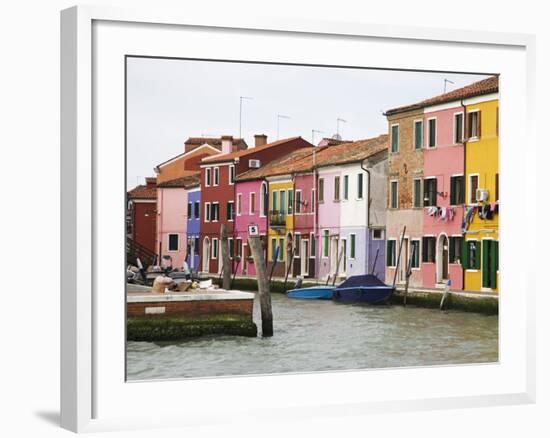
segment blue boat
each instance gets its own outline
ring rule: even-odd
[[[359,302],[370,303],[379,303],[386,302],[394,292],[395,288],[387,285],[374,275],[361,275],[357,276],[352,276],[335,288],[333,292],[333,298],[337,301],[347,303],[355,303]]]
[[[332,299],[335,286],[314,286],[312,287],[288,290],[287,295],[289,298],[302,299],[325,299],[327,300]]]

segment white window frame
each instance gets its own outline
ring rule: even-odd
[[[467,141],[470,142],[476,142],[480,140],[481,134],[482,133],[478,132],[478,135],[473,137],[468,137]],[[472,113],[480,113],[481,111],[478,107],[477,109],[467,110],[468,124],[469,128],[471,125],[469,122],[469,114]],[[478,115],[478,119],[480,116],[481,115]]]
[[[256,203],[256,192],[253,191],[249,193],[249,215],[251,215],[255,214],[254,210],[252,208],[253,202],[252,204],[252,199],[254,196],[254,207]]]
[[[167,251],[173,253],[178,252],[180,248],[180,237],[178,233],[168,233],[167,236],[167,241],[168,245]],[[177,238],[177,248],[175,249],[170,249],[170,237],[172,236],[176,236]]]
[[[373,229],[372,232],[372,239],[375,240],[384,240],[384,230],[382,229]],[[375,237],[374,232],[376,231],[380,231],[381,233],[381,237]]]
[[[437,195],[438,197],[437,190],[437,185],[438,185],[436,176],[427,176],[423,178],[422,189],[423,194],[422,201],[422,207],[427,208],[434,206],[434,207],[437,206]],[[424,206],[425,202],[424,183],[428,180],[435,180],[436,182],[435,202],[435,204],[430,206]]]
[[[302,237],[301,232],[295,232],[293,238],[293,243],[295,247],[294,250],[294,254],[293,258],[301,258],[301,251]],[[296,240],[298,236],[300,241],[298,246],[297,244],[296,246]]]
[[[471,179],[474,175],[475,176],[477,177],[477,181],[478,187],[476,188],[480,188],[480,174],[478,173],[470,173],[472,174],[468,174],[468,182],[467,180],[468,187],[467,194],[468,192],[468,197],[466,204],[470,206],[475,206],[477,205],[477,201],[475,201],[475,197],[474,195],[474,200],[472,203],[472,188]]]
[[[348,201],[349,199],[350,186],[349,183],[349,174],[345,174],[342,178],[342,197],[341,201]],[[346,185],[347,187],[347,194],[346,191]]]
[[[321,258],[324,259],[328,259],[330,256],[330,230],[328,229],[324,229],[322,230],[321,239],[322,244],[321,251]],[[329,233],[328,234],[327,244],[325,245],[325,232]],[[327,250],[327,254],[325,257],[324,252],[325,247],[326,245],[328,249]]]
[[[398,179],[391,179],[390,182],[390,189],[389,204],[389,208],[390,210],[394,210],[399,209],[399,183]],[[392,207],[392,184],[396,182],[396,204],[395,202],[396,207]]]
[[[336,202],[340,202],[341,200],[341,184],[342,180],[340,175],[335,175],[333,181],[333,201]],[[336,182],[338,179],[338,190],[336,190]]]
[[[213,176],[212,186],[219,186],[219,185],[220,167],[214,167]]]
[[[302,190],[300,189],[296,189],[294,192],[294,205],[295,203],[294,210],[294,214],[297,215],[301,215],[302,213],[302,207],[301,203],[302,197]],[[298,192],[300,195],[300,202],[297,202],[298,198]],[[298,207],[299,209],[301,211],[298,211]],[[299,204],[299,208],[298,206]]]
[[[211,259],[215,260],[218,258],[219,248],[219,239],[215,237],[211,239]],[[214,247],[217,250],[215,251],[214,252]]]
[[[426,149],[435,149],[437,146],[437,133],[438,129],[437,117],[430,117],[426,119],[427,123],[427,127],[426,144]],[[429,145],[430,139],[430,123],[431,119],[435,121],[434,126],[435,126],[434,141],[434,145],[432,146]]]
[[[483,271],[482,270],[482,265],[483,261],[482,256],[483,246],[482,242],[483,238],[481,239],[471,238],[467,239],[468,238],[465,239],[467,248],[466,250],[468,259],[469,259],[469,250],[468,246],[469,246],[468,242],[480,242],[479,254],[480,262],[480,269],[473,269],[469,268],[465,269],[465,272],[470,272],[474,273]],[[482,284],[482,278],[480,278],[480,284]],[[461,262],[462,264],[462,259]]]
[[[400,128],[399,123],[394,123],[390,125],[390,152],[391,154],[395,154],[399,153],[400,149]],[[393,149],[393,129],[396,125],[397,127],[397,150],[395,151],[391,150]]]
[[[418,267],[412,267],[412,262],[411,265],[411,270],[421,271],[422,261],[422,238],[409,238],[409,252],[408,259],[411,260],[412,252],[412,242],[417,240],[418,244]]]
[[[464,174],[462,173],[460,174],[454,174],[450,175],[449,180],[450,185],[449,188],[449,205],[452,207],[460,206],[463,204],[452,204],[451,201],[452,201],[450,196],[451,192],[452,184],[452,178],[454,177],[458,177],[462,176],[464,179]],[[479,183],[479,177],[478,179],[478,185]],[[464,184],[465,186],[465,182],[464,180]],[[464,202],[465,204],[467,203],[465,202]]]
[[[388,268],[397,269],[397,241],[399,241],[395,238],[388,238],[386,241],[386,246],[385,250],[386,254],[386,258],[385,263],[387,264],[387,256],[388,258],[387,252],[389,244],[389,242],[393,241],[394,243],[394,253],[395,265],[387,265],[387,266]]]
[[[316,245],[317,241],[315,239],[315,235],[312,231],[311,233],[309,233],[309,256],[310,260],[311,258],[315,259],[316,258],[316,249],[317,251]],[[315,250],[314,252],[313,249],[315,249]]]
[[[205,187],[210,187],[212,184],[212,168],[210,167],[206,168],[205,169]]]
[[[465,134],[465,125],[464,114],[461,110],[461,112],[457,112],[453,113],[453,145],[461,145],[464,143],[460,142],[456,142],[457,127],[456,124],[456,116],[461,114],[462,118],[462,128],[461,137],[464,142]]]
[[[365,191],[365,180],[366,180],[363,172],[361,172],[357,174],[356,183],[356,200],[360,201],[364,199]],[[361,180],[361,196],[359,196],[359,180]]]
[[[228,222],[233,222],[236,213],[235,208],[235,201],[233,200],[229,200],[231,201],[227,201],[227,208],[226,217],[229,212],[229,204],[231,204],[233,205],[232,210],[233,210],[233,214],[232,214],[230,219],[227,219]]]
[[[354,260],[356,259],[357,249],[357,237],[356,233],[350,233],[349,236],[349,252],[350,250],[349,260]],[[354,246],[354,253],[355,253],[352,258],[351,251],[352,247],[351,242],[353,240]],[[348,240],[346,239],[341,239],[344,240]],[[352,238],[353,235],[353,239]]]
[[[233,255],[231,251],[231,246],[230,242],[233,242],[233,249],[235,249],[235,245],[234,238],[232,237],[228,237],[228,247],[229,257],[231,261],[233,259]]]
[[[325,178],[323,177],[319,177],[317,182],[317,186],[318,188],[321,184],[322,181],[323,190],[322,191],[323,195],[323,199],[322,200],[318,199],[317,200],[318,203],[324,203],[325,193]]]
[[[200,220],[200,201],[194,201],[193,204],[194,214],[196,210],[199,214],[194,217],[195,220]],[[198,209],[195,209],[195,205],[197,204],[199,205]]]
[[[219,220],[220,213],[219,202],[212,202],[211,205],[211,222],[218,222]],[[217,219],[213,219],[213,210],[214,212],[213,206],[216,205],[217,205]]]
[[[209,202],[205,202],[204,204],[205,208],[204,215],[204,222],[210,222],[212,217],[211,203]]]
[[[424,119],[417,119],[413,120],[413,140],[412,144],[413,148],[412,147],[413,151],[422,150],[424,146]],[[422,132],[422,136],[419,149],[416,146],[416,139],[417,123],[420,123],[421,125]]]
[[[237,216],[241,216],[242,214],[242,193],[238,193],[237,196],[236,217]]]
[[[236,174],[235,173],[235,165],[229,165],[228,168],[229,168],[228,177],[228,184],[230,185],[234,185],[235,183]],[[231,180],[233,179],[233,181]],[[233,178],[232,177],[233,175]]]

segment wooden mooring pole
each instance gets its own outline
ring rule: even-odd
[[[220,235],[221,254],[222,262],[222,273],[223,277],[222,284],[222,289],[229,290],[231,286],[231,262],[229,252],[228,236],[227,232],[227,228],[226,224],[221,224]]]
[[[392,286],[395,287],[397,276],[399,268],[401,255],[402,247],[406,230],[406,226],[404,226],[402,235],[400,243],[399,251],[394,274],[393,282]]]
[[[268,337],[273,336],[273,321],[271,299],[269,281],[262,244],[259,236],[249,236],[248,240],[256,270],[257,279],[260,302],[262,325],[262,337]]]
[[[415,247],[413,246],[411,253],[411,255],[407,269],[406,276],[406,280],[404,293],[403,304],[405,307],[407,304],[407,297],[409,285],[410,276],[412,275],[412,265],[415,255]]]

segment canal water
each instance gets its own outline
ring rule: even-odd
[[[223,336],[200,338],[174,343],[128,342],[127,347],[127,380],[139,380],[320,371],[455,364],[498,362],[498,317],[478,314],[398,306],[345,305],[323,300],[292,300],[281,294],[273,294],[274,337],[268,338],[254,338]],[[255,300],[254,319],[261,331],[259,303]]]

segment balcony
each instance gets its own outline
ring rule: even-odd
[[[277,211],[270,211],[270,219],[269,224],[270,222],[270,227],[275,228],[285,228],[286,226],[286,216],[285,212]]]

